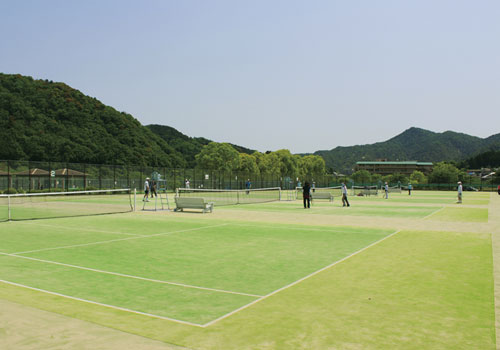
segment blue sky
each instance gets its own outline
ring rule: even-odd
[[[439,132],[451,130],[485,138],[500,131],[500,0],[454,0],[260,1],[215,0],[141,1],[54,1],[0,1],[0,28],[1,34],[0,72],[28,75],[38,79],[61,81],[119,110],[130,113],[144,125],[153,123],[171,126],[190,136],[201,136],[220,142],[230,142],[262,151],[286,148],[295,153],[384,141],[413,126]]]

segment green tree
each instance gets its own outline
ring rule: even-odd
[[[427,183],[427,178],[423,172],[416,170],[410,175],[410,182],[414,184],[423,184]]]
[[[371,174],[371,183],[376,184],[377,184],[382,181],[382,175],[378,174]]]
[[[253,155],[256,159],[257,165],[260,171],[260,174],[265,175],[280,176],[280,161],[278,155],[273,152],[266,153],[254,152]]]
[[[238,169],[240,157],[238,152],[228,143],[224,143],[210,142],[209,144],[204,146],[199,154],[197,154],[195,158],[198,167],[208,169],[226,171],[230,171]]]
[[[323,158],[319,156],[315,155],[306,155],[308,156],[301,157],[298,162],[299,176],[303,179],[311,178],[315,176],[325,175],[325,162]]]
[[[391,183],[407,184],[408,182],[408,178],[406,175],[399,173],[394,173],[391,178]]]
[[[371,182],[371,179],[372,177],[369,171],[365,170],[359,170],[355,172],[351,175],[351,177],[355,183],[362,184],[367,184]]]
[[[259,174],[260,172],[259,167],[258,167],[256,158],[254,155],[250,155],[245,153],[240,153],[239,156],[239,165],[238,170],[240,171],[247,172],[253,174]]]
[[[286,149],[282,149],[275,152],[274,153],[278,156],[280,169],[280,175],[285,176],[289,176],[293,177],[297,176],[298,172],[298,164],[301,156],[292,155],[290,151]]]
[[[429,175],[428,181],[431,183],[453,183],[458,181],[460,171],[453,165],[445,162],[441,162],[434,165],[433,170]]]

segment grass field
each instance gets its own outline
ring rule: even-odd
[[[131,333],[150,339],[151,343],[137,345],[132,348],[243,349],[496,349],[494,248],[491,240],[500,224],[493,208],[500,208],[498,196],[485,193],[465,193],[463,205],[455,204],[455,192],[415,192],[411,195],[391,193],[388,201],[379,197],[350,197],[351,207],[343,209],[337,197],[333,202],[315,200],[311,209],[304,209],[300,200],[216,207],[213,214],[194,212],[142,212],[0,223],[0,299],[10,308],[29,307],[33,317],[41,317],[43,311],[103,326],[110,332],[121,331],[134,342]],[[50,324],[23,330],[24,339],[7,335],[15,333],[22,322],[15,322],[16,315],[0,313],[0,348],[15,349],[63,348],[55,339],[52,343],[43,334],[55,332]],[[68,348],[84,348],[91,340],[79,336]],[[58,327],[58,331],[74,334],[75,330]],[[113,348],[118,343],[111,341],[104,348]]]

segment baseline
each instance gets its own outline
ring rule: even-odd
[[[183,324],[193,326],[199,327],[203,327],[203,325],[198,324],[180,320],[158,315],[147,313],[125,308],[93,301],[75,297],[70,296],[59,293],[28,286],[9,281],[4,280],[0,279],[0,282],[3,283],[44,293],[53,295],[82,302],[88,303],[105,307],[113,309],[132,313],[141,315],[165,320]]]

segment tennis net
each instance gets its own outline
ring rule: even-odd
[[[396,186],[392,187],[388,187],[389,193],[401,193],[401,187],[399,186]]]
[[[351,195],[356,196],[365,196],[378,195],[378,193],[377,186],[352,186],[351,191]]]
[[[0,195],[0,221],[17,220],[28,220],[48,218],[70,217],[120,213],[134,211],[132,194],[130,189],[116,189],[114,190],[80,191],[70,192],[58,192],[4,195]]]
[[[311,193],[329,193],[333,195],[334,196],[341,196],[342,194],[341,186],[335,186],[331,187],[319,187],[311,188]],[[296,199],[301,199],[302,197],[302,187],[296,187]]]
[[[212,189],[201,189],[179,188],[176,191],[176,197],[189,197],[202,198],[209,202],[213,202],[215,206],[240,204],[261,203],[275,201],[279,201],[281,197],[281,190],[278,186],[273,188],[252,189],[234,190]]]

